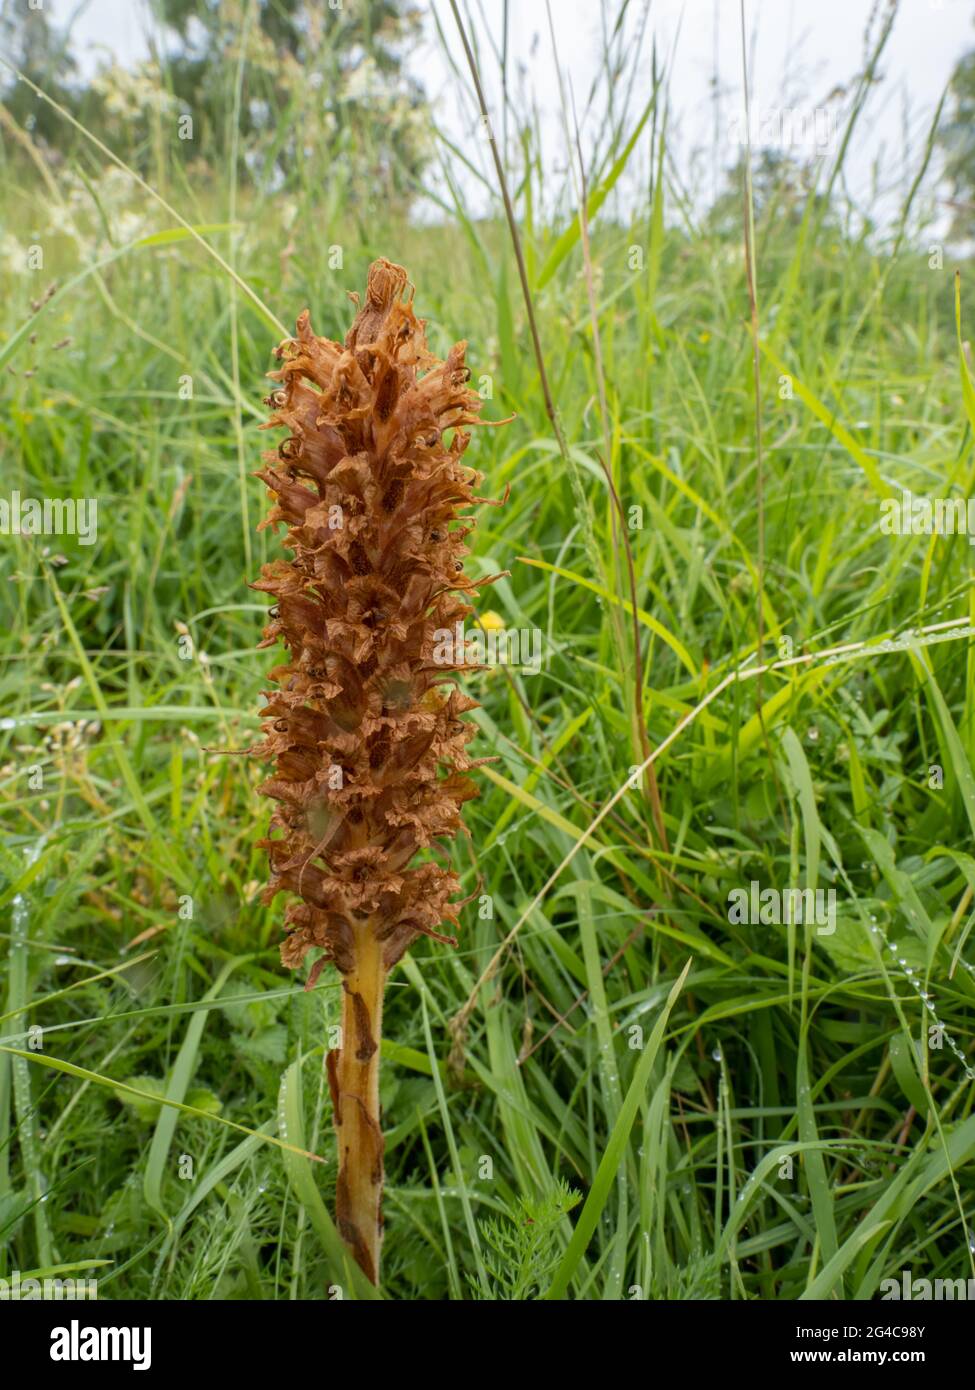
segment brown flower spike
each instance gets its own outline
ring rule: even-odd
[[[384,1143],[380,1126],[378,1080],[383,990],[388,972],[421,934],[456,944],[440,927],[457,923],[459,878],[434,858],[461,827],[460,807],[476,793],[465,748],[476,730],[460,716],[477,705],[456,687],[456,672],[468,669],[463,648],[444,641],[473,610],[463,599],[479,586],[463,575],[463,560],[479,474],[461,463],[482,401],[470,388],[463,341],[442,362],[428,351],[403,268],[380,258],[369,269],[366,297],[342,345],[312,334],[307,309],[297,320],[297,336],[280,344],[268,427],[290,431],[260,473],[276,504],[261,527],[287,524],[284,544],[294,557],[267,564],[253,587],[274,596],[262,647],[283,641],[288,659],[270,672],[262,742],[253,753],[276,766],[259,791],[277,802],[267,840],[271,871],[265,902],[283,890],[295,896],[286,913],[282,962],[297,968],[312,947],[323,952],[310,971],[309,987],[327,961],[343,976],[341,1047],[326,1058],[339,1150],[336,1208],[338,1229],[367,1277],[378,1283]]]

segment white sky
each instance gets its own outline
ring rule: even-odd
[[[883,79],[872,98],[848,163],[847,189],[872,202],[872,170],[879,168],[883,185],[902,189],[913,173],[932,113],[959,56],[975,44],[975,0],[903,0],[881,68]],[[883,9],[888,0],[746,0],[746,21],[750,37],[753,116],[759,117],[775,106],[812,107],[820,105],[837,86],[845,85],[861,64],[864,32],[872,11]],[[659,54],[669,58],[672,121],[685,178],[692,149],[709,151],[701,185],[714,181],[710,166],[714,116],[709,96],[716,55],[722,92],[721,123],[725,129],[741,102],[741,55],[738,0],[651,0],[649,32],[656,37]],[[564,161],[564,142],[545,0],[509,0],[510,71],[521,63],[541,111],[546,160]],[[74,30],[86,70],[110,54],[129,64],[145,54],[146,0],[88,0],[77,17]],[[431,97],[441,124],[470,149],[469,123],[458,115],[453,79],[433,24],[434,7],[460,67],[463,61],[448,0],[416,0],[426,17],[424,43],[409,64]],[[600,0],[551,0],[561,65],[581,106],[600,61]],[[487,29],[500,41],[503,0],[470,0],[488,89],[495,90]],[[78,7],[78,0],[44,0],[45,8],[61,23]],[[908,164],[904,162],[905,130],[912,140]],[[615,14],[619,0],[604,0],[608,13]],[[475,149],[473,157],[484,167],[485,148]],[[639,15],[642,0],[631,0],[630,14]],[[645,91],[650,82],[648,44]],[[724,159],[734,157],[726,139]],[[357,0],[342,0],[347,9]]]

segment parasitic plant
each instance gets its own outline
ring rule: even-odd
[[[461,463],[482,399],[470,388],[463,341],[441,361],[427,350],[423,322],[415,317],[405,269],[380,258],[369,269],[366,296],[342,345],[313,334],[306,309],[297,320],[297,335],[279,345],[268,427],[290,431],[259,472],[275,503],[261,527],[287,525],[284,545],[292,555],[265,565],[254,587],[274,597],[262,646],[283,642],[287,660],[270,672],[261,744],[251,751],[275,767],[259,790],[276,803],[265,847],[271,864],[265,902],[282,891],[293,896],[284,919],[283,964],[296,969],[313,948],[321,952],[308,974],[309,988],[327,962],[342,974],[341,1043],[326,1056],[338,1151],[336,1216],[339,1232],[367,1277],[378,1283],[382,1226],[383,1141],[378,1090],[383,994],[389,972],[420,935],[456,944],[441,928],[457,924],[459,876],[443,864],[444,844],[461,829],[461,808],[477,791],[467,772],[478,764],[464,751],[476,729],[461,716],[477,704],[457,688],[456,673],[466,669],[464,645],[444,638],[460,632],[478,584],[462,573],[480,474]]]

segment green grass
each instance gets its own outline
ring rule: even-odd
[[[884,1278],[973,1276],[975,653],[970,550],[964,538],[890,537],[880,533],[880,501],[891,489],[968,497],[973,492],[973,400],[964,353],[959,353],[951,263],[931,268],[911,207],[894,256],[781,184],[756,201],[761,398],[756,408],[742,228],[700,220],[670,172],[625,216],[611,198],[597,214],[587,261],[570,183],[542,215],[541,172],[524,116],[528,168],[516,165],[511,182],[537,323],[567,450],[560,455],[540,386],[501,203],[475,219],[458,193],[443,222],[412,225],[362,189],[346,207],[323,194],[320,169],[300,167],[286,190],[266,196],[221,174],[221,142],[193,156],[211,161],[211,175],[187,168],[177,141],[157,149],[148,181],[222,260],[180,231],[180,220],[137,193],[127,205],[144,219],[116,255],[92,197],[78,203],[91,245],[51,231],[59,177],[46,181],[22,144],[6,145],[8,233],[45,246],[45,269],[3,276],[3,495],[97,497],[99,542],[0,537],[0,1274],[96,1261],[101,1297],[298,1299],[364,1295],[336,1240],[330,1214],[336,1165],[323,1063],[327,1028],[338,1021],[338,979],[326,972],[310,994],[276,958],[282,908],[259,904],[267,807],[254,792],[261,770],[227,752],[253,741],[264,674],[273,656],[256,650],[265,603],[247,588],[275,537],[255,529],[267,505],[252,472],[269,437],[258,432],[275,340],[268,316],[288,326],[307,303],[317,332],[342,335],[368,264],[377,254],[408,265],[433,348],[466,337],[474,378],[491,377],[490,419],[517,416],[503,429],[478,431],[468,456],[505,508],[482,508],[471,569],[511,572],[483,594],[507,625],[544,634],[542,674],[495,671],[470,678],[481,707],[476,753],[495,757],[454,852],[471,903],[457,951],[422,942],[392,978],[387,1007],[383,1102],[388,1139],[384,1295],[391,1298],[871,1298]],[[835,934],[728,921],[728,891],[758,879],[763,886],[835,888]],[[655,836],[634,716],[634,627],[615,491],[632,553],[644,685],[639,693],[669,840],[666,853]],[[590,196],[612,177],[642,114],[635,99],[617,108],[589,175]],[[667,171],[661,106],[628,157]],[[72,158],[90,179],[106,166],[80,135]],[[975,321],[975,281],[962,280],[961,334]],[[764,636],[762,677],[733,678]],[[54,279],[66,289],[33,315],[30,306]],[[830,647],[863,644],[843,660],[814,659]],[[762,426],[760,545],[756,409]],[[949,641],[920,630],[958,620]]]

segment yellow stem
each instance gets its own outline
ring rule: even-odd
[[[378,1285],[382,1234],[383,1141],[379,1103],[379,1073],[383,994],[386,974],[382,958],[383,944],[376,941],[371,922],[363,922],[356,934],[355,968],[344,976],[340,1048],[327,1056],[339,1152],[339,1169],[336,1196],[336,1215],[339,1232],[368,1278]]]

